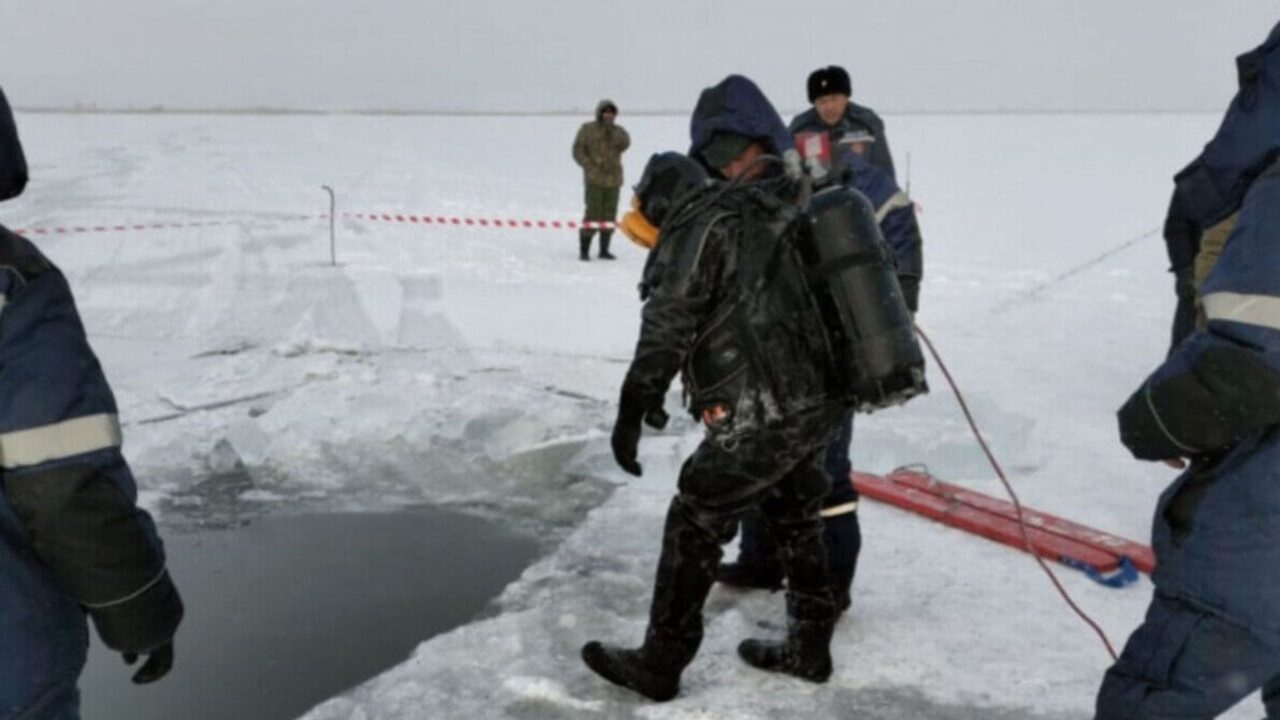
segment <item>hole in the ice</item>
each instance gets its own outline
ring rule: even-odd
[[[484,612],[490,601],[540,554],[536,540],[498,522],[435,509],[411,509],[397,512],[259,516],[233,528],[163,527],[172,570],[184,595],[188,615],[176,641],[177,659],[171,675],[155,685],[138,688],[129,684],[129,668],[95,641],[81,684],[83,716],[97,720],[203,719],[273,720],[299,716],[311,707],[405,660],[421,641],[465,623]]]

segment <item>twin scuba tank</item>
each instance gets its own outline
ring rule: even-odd
[[[914,324],[898,282],[894,257],[878,226],[874,210],[864,195],[840,183],[815,192],[786,236],[801,264],[807,287],[823,325],[834,389],[864,412],[896,405],[928,391],[924,373],[924,358],[914,331]]]
[[[841,183],[834,183],[812,195],[807,203],[773,231],[765,264],[789,262],[800,277],[801,293],[820,322],[806,323],[823,337],[809,339],[826,358],[827,396],[847,401],[864,412],[899,404],[926,391],[923,355],[915,337],[913,321],[898,284],[895,259],[879,228],[873,208],[863,195]],[[718,194],[707,186],[705,173],[687,157],[673,152],[652,157],[637,188],[637,209],[655,226],[667,227],[671,222],[669,215],[699,188],[712,197]],[[710,392],[741,370],[742,354],[769,354],[766,348],[748,349],[760,333],[731,323],[705,330],[690,360],[693,383]],[[770,281],[758,277],[757,291],[768,294]],[[779,267],[773,267],[762,274],[777,278]],[[778,297],[780,304],[792,306],[793,301]],[[645,298],[647,285],[642,283],[641,296]],[[780,287],[772,291],[792,296]]]

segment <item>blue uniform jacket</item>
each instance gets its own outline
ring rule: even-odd
[[[922,241],[913,203],[907,195],[901,191],[893,177],[859,155],[844,149],[841,153],[841,160],[850,175],[846,183],[867,197],[876,211],[877,220],[883,236],[894,250],[900,276],[923,277],[923,256]]]
[[[1209,325],[1186,338],[1121,412],[1122,432],[1139,457],[1185,456],[1194,458],[1193,465],[1161,495],[1154,522],[1153,545],[1158,560],[1153,580],[1160,590],[1228,617],[1280,644],[1280,166],[1279,162],[1254,182],[1245,197],[1238,223],[1201,291]]]
[[[1280,24],[1265,43],[1239,59],[1240,87],[1218,131],[1195,162],[1177,176],[1178,193],[1190,219],[1203,228],[1238,211],[1237,222],[1199,292],[1207,324],[1183,340],[1119,412],[1121,439],[1139,459],[1192,458],[1192,465],[1162,495],[1154,518],[1153,544],[1158,564],[1152,579],[1161,591],[1229,618],[1280,645],[1280,159]]]
[[[822,120],[815,109],[811,108],[799,114],[792,119],[789,129],[793,135],[805,132],[826,132],[833,142],[840,140],[848,131],[865,130],[873,136],[875,141],[870,148],[870,162],[896,180],[896,173],[883,121],[878,114],[869,108],[850,101],[847,106],[844,114],[835,126],[827,126]]]
[[[87,340],[64,276],[27,241],[0,227],[0,720],[17,717],[45,697],[73,686],[85,660],[87,645],[86,611],[112,613],[164,578],[164,553],[149,516],[135,507],[135,483],[120,452],[121,437],[113,395]],[[108,636],[110,646],[124,637]]]

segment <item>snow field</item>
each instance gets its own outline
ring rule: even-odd
[[[294,219],[328,210],[321,183],[339,190],[339,213],[371,211],[571,219],[579,213],[581,183],[567,151],[578,121],[573,118],[96,116],[20,115],[35,179],[25,197],[0,209],[0,221],[12,227],[213,218],[235,220],[227,226],[41,239],[41,245],[69,276],[93,342],[118,393],[129,456],[148,504],[164,513],[214,511],[230,502],[281,511],[378,508],[423,502],[462,507],[543,530],[549,551],[496,601],[497,614],[426,642],[407,663],[310,712],[308,718],[764,718],[786,716],[1086,718],[1108,658],[1026,556],[868,501],[861,510],[865,542],[852,612],[837,629],[833,681],[818,687],[754,672],[735,657],[739,639],[782,626],[782,596],[712,593],[706,641],[672,704],[649,706],[591,676],[576,656],[586,639],[638,643],[643,629],[663,518],[680,460],[698,441],[685,417],[640,447],[646,475],[634,481],[613,467],[606,438],[640,318],[634,290],[644,256],[619,236],[619,262],[579,264],[574,233],[338,222],[338,268],[328,267],[328,221]],[[1155,496],[1173,476],[1163,468],[1132,461],[1116,440],[1113,412],[1164,353],[1174,298],[1160,240],[1154,236],[1091,266],[1090,262],[1161,223],[1173,173],[1196,152],[1217,121],[1208,115],[928,116],[887,118],[900,165],[912,153],[912,194],[921,205],[927,264],[920,321],[939,346],[1027,505],[1145,541]],[[937,371],[930,370],[931,396],[857,420],[854,463],[870,471],[923,462],[940,478],[1001,494]],[[1150,584],[1109,591],[1064,568],[1065,584],[1120,646],[1145,609]],[[685,146],[683,118],[621,118],[636,141],[625,162],[632,183],[650,152]]]

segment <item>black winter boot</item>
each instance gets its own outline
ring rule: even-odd
[[[656,575],[648,629],[642,646],[635,649],[623,649],[594,642],[587,643],[582,650],[582,658],[589,668],[611,682],[630,689],[658,702],[669,700],[678,692],[680,675],[695,655],[703,637],[702,608],[712,584],[721,553],[720,544],[729,538],[717,535],[720,529],[708,530],[714,519],[701,517],[678,497],[670,505],[665,524],[663,544]]]
[[[745,640],[739,645],[738,652],[744,661],[758,669],[789,674],[808,681],[819,683],[827,681],[833,671],[829,648],[836,617],[835,606],[826,599],[806,598],[793,601],[788,598],[788,636],[785,641]]]
[[[687,662],[679,652],[664,651],[661,644],[647,638],[645,644],[636,649],[624,649],[601,644],[595,641],[589,642],[582,648],[581,655],[583,660],[591,670],[612,683],[630,689],[656,702],[670,701],[678,693],[680,673]]]
[[[609,249],[613,230],[605,229],[600,230],[600,248],[598,257],[601,259],[610,260],[617,259],[610,253]]]
[[[580,261],[590,261],[590,247],[595,230],[581,230],[579,234],[580,246]]]

